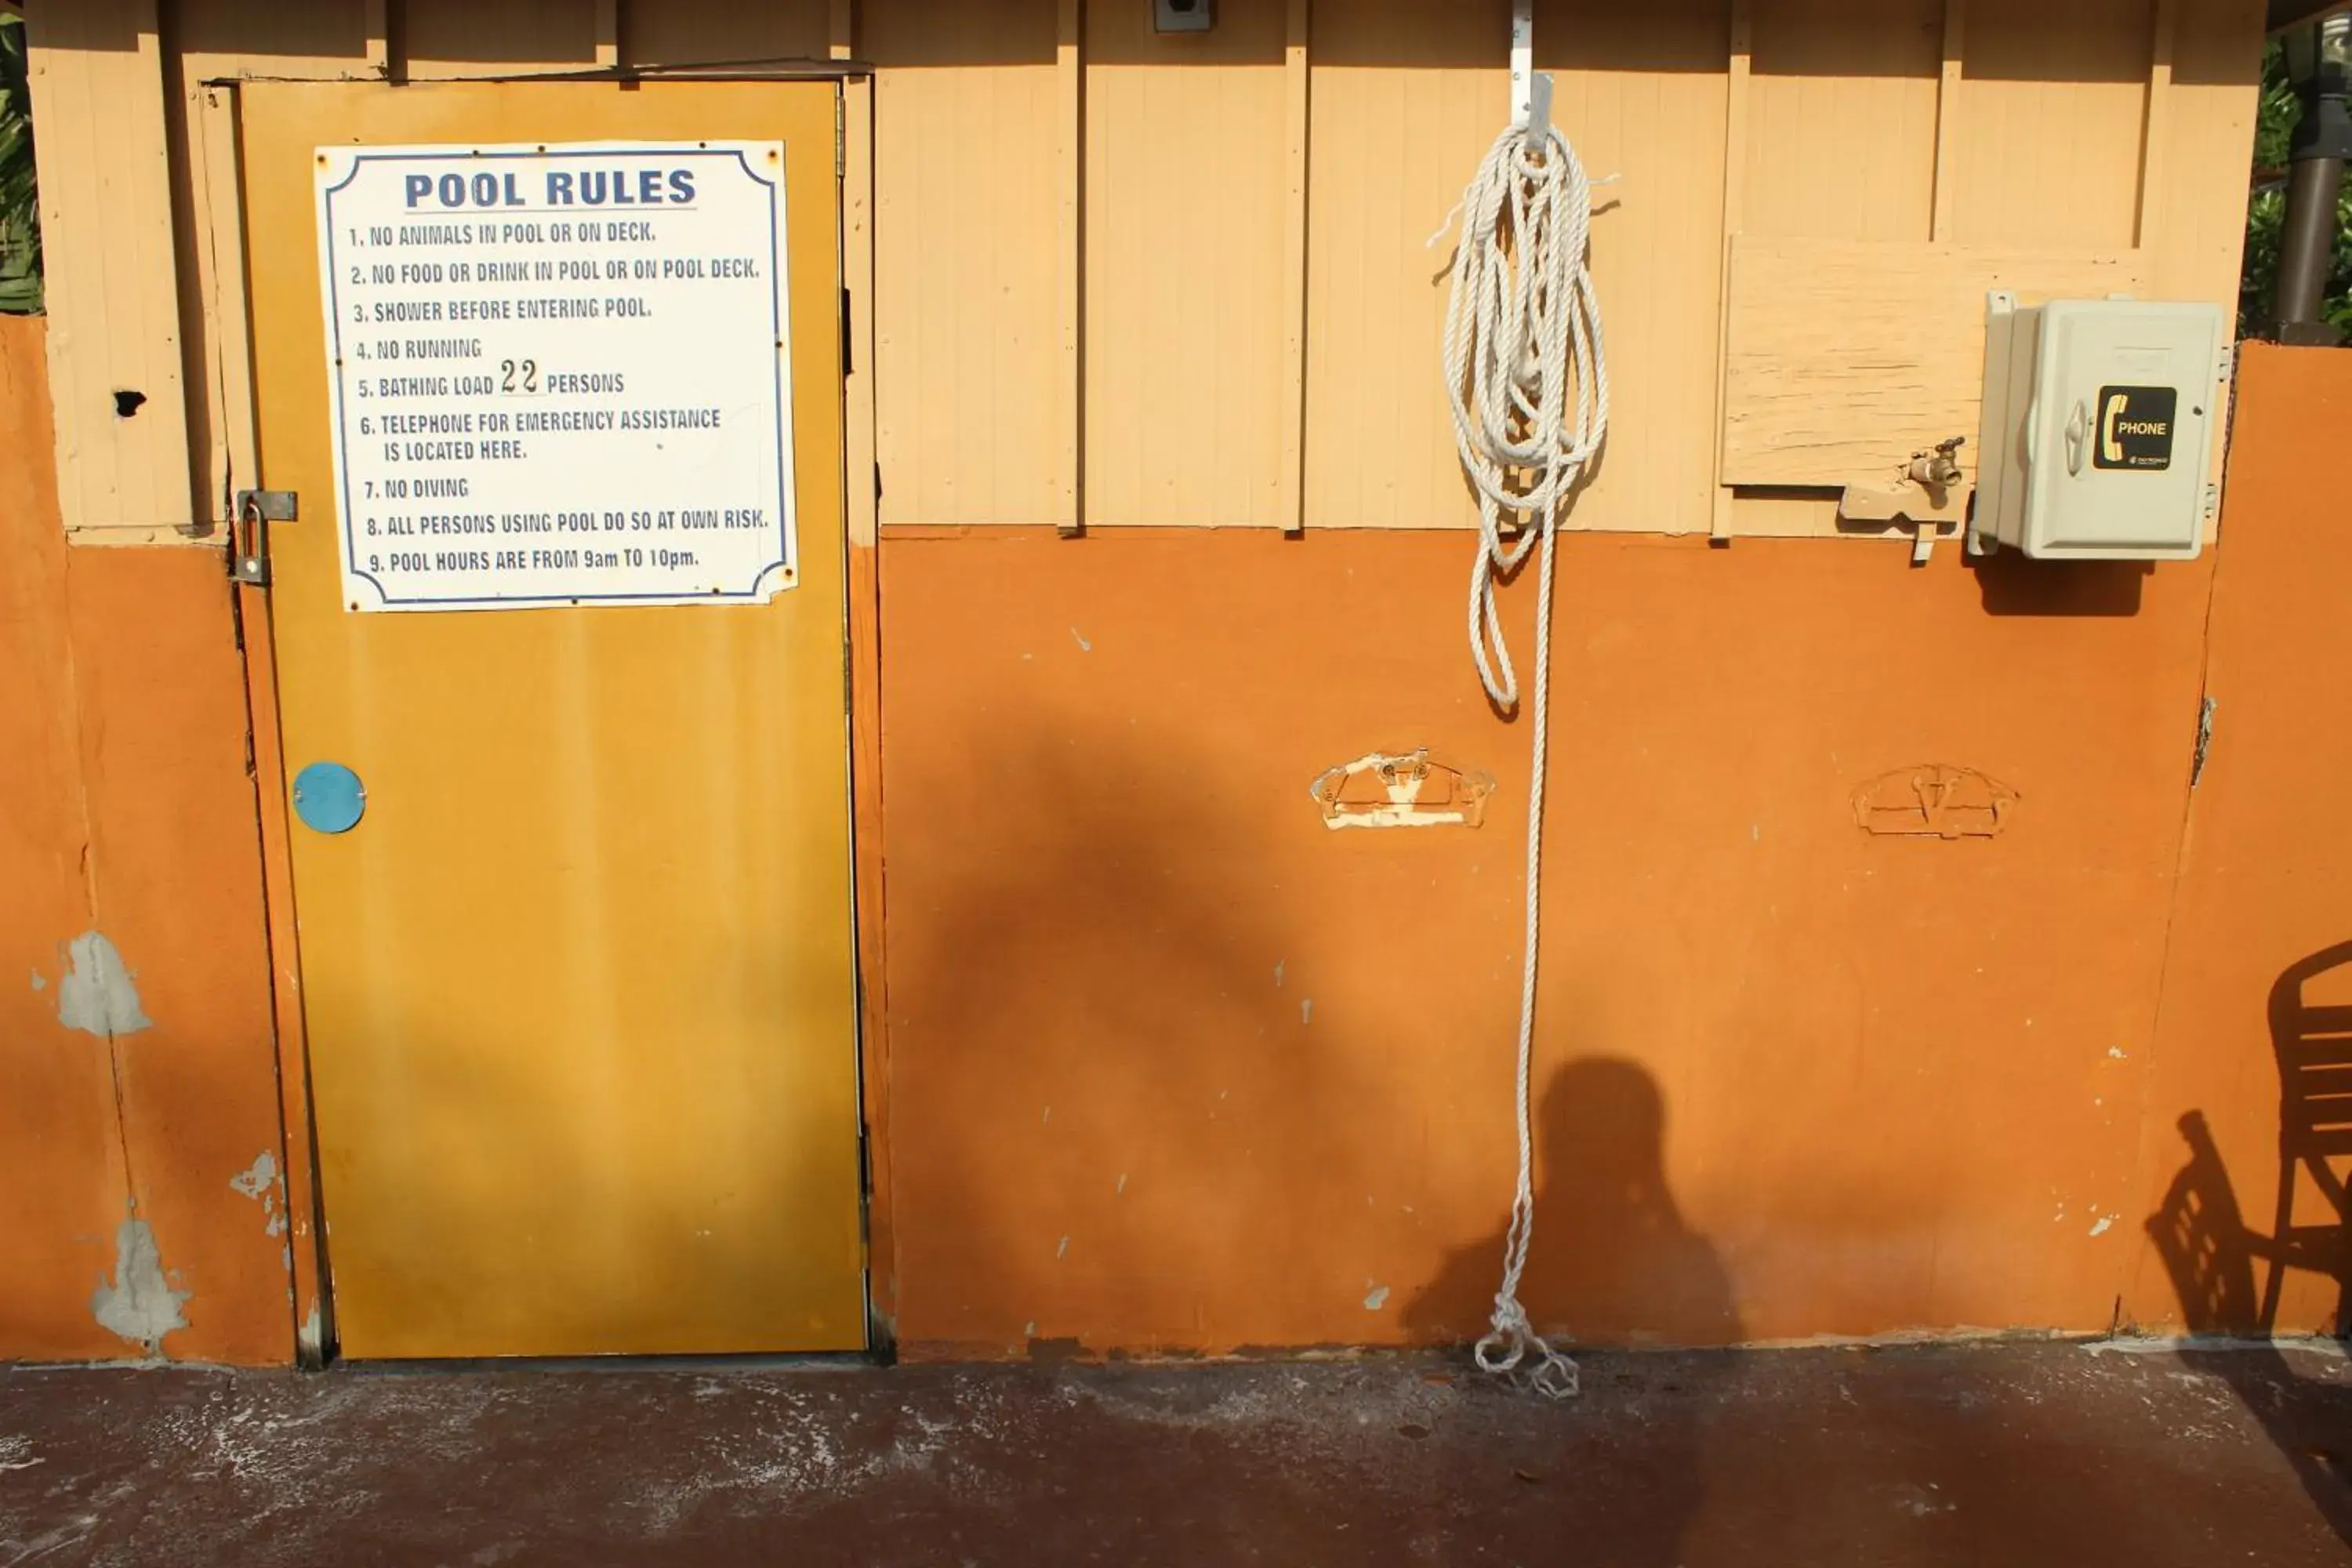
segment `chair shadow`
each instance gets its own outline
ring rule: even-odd
[[[2274,1330],[2284,1275],[2290,1268],[2321,1273],[2336,1280],[2337,1299],[2332,1331],[2339,1339],[2352,1331],[2352,1235],[2347,1235],[2347,1195],[2345,1177],[2335,1166],[2341,1157],[2352,1155],[2352,1005],[2313,1004],[2305,996],[2314,981],[2352,963],[2352,941],[2319,951],[2283,971],[2269,994],[2267,1019],[2281,1085],[2278,1196],[2260,1315],[2263,1331]],[[2294,1199],[2305,1177],[2328,1205],[2328,1216],[2320,1224],[2297,1224]]]
[[[2179,1354],[2183,1364],[2229,1384],[2288,1462],[2317,1511],[2341,1540],[2352,1546],[2352,1391],[2300,1376],[2274,1344],[2285,1273],[2292,1269],[2322,1273],[2338,1284],[2332,1331],[2343,1338],[2352,1309],[2352,1229],[2347,1229],[2346,1182],[2334,1167],[2336,1157],[2352,1153],[2352,1006],[2312,1005],[2305,994],[2318,977],[2352,963],[2352,942],[2316,952],[2283,971],[2268,994],[2267,1021],[2280,1075],[2278,1196],[2273,1230],[2267,1237],[2248,1227],[2226,1163],[2202,1112],[2191,1110],[2177,1123],[2189,1152],[2146,1228],[2172,1283],[2192,1341]],[[2333,1211],[2322,1223],[2297,1223],[2295,1197],[2306,1177]],[[2238,1341],[2225,1347],[2194,1342],[2218,1338]]]
[[[1730,1281],[1711,1243],[1686,1225],[1669,1188],[1664,1167],[1665,1115],[1659,1086],[1643,1067],[1618,1058],[1580,1058],[1562,1065],[1546,1087],[1534,1126],[1538,1158],[1533,1240],[1518,1293],[1532,1325],[1559,1350],[1600,1344],[1716,1348],[1742,1338]],[[1733,1356],[1718,1353],[1679,1359],[1671,1382],[1680,1398],[1653,1407],[1645,1417],[1645,1485],[1638,1505],[1610,1525],[1606,1561],[1643,1568],[1676,1564],[1705,1497],[1703,1409],[1713,1403],[1707,1385],[1731,1375]],[[1406,1308],[1404,1325],[1417,1341],[1464,1343],[1486,1332],[1504,1257],[1507,1213],[1489,1237],[1451,1253],[1435,1278]]]

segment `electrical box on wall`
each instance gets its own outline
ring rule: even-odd
[[[1153,0],[1155,31],[1164,33],[1209,31],[1214,24],[1213,0]]]
[[[1969,544],[1979,554],[2002,544],[2042,558],[2189,559],[2198,555],[2210,506],[2212,430],[2221,412],[2224,326],[2220,308],[2211,304],[2073,300],[2021,307],[2012,294],[1994,292],[1988,300],[1979,470]]]

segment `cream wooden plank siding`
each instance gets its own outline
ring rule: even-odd
[[[795,3],[722,5],[681,4],[677,0],[621,0],[626,62],[636,67],[777,58],[825,58],[828,54],[828,15],[825,0],[799,0]]]
[[[29,71],[45,254],[47,357],[54,406],[60,510],[68,534],[117,541],[169,540],[194,519],[194,492],[182,357],[180,307],[159,29],[153,0],[81,0],[78,5],[31,6],[28,16]],[[144,395],[131,416],[118,415],[117,392]]]
[[[1087,98],[1084,489],[1087,527],[1127,524],[1275,525],[1282,442],[1285,160],[1284,0],[1224,0],[1208,37],[1154,37],[1150,6],[1129,0],[1091,0],[1087,19]]]
[[[2156,0],[1967,0],[1955,93],[1938,106],[1947,0],[1753,0],[1738,226],[1756,238],[1924,241],[1930,232],[1938,107],[1952,116],[1948,239],[2003,250],[2116,251],[2134,243],[2146,128],[2161,125],[2141,287],[2152,296],[2233,299],[2260,37],[2260,0],[2174,0],[2171,79],[2151,101]],[[1083,401],[1089,524],[1277,523],[1282,507],[1285,258],[1284,0],[1226,0],[1208,38],[1154,39],[1143,0],[1087,0]],[[874,388],[884,523],[980,524],[1056,521],[1073,415],[1060,404],[1055,0],[861,0],[857,52],[876,62]],[[1469,526],[1437,378],[1445,249],[1423,247],[1504,118],[1507,0],[1314,0],[1309,105],[1303,489],[1310,526]],[[1538,63],[1559,73],[1559,117],[1599,176],[1596,257],[1617,388],[1612,449],[1575,526],[1684,531],[1707,526],[1719,426],[1712,410],[1722,265],[1729,0],[1543,0]],[[163,79],[181,96],[206,78],[367,74],[367,0],[159,0],[171,8]],[[596,58],[598,0],[405,0],[396,66],[417,77],[578,69]],[[824,54],[831,1],[617,0],[622,43],[635,62]],[[181,215],[179,310],[110,319],[171,374],[175,316],[185,331],[194,451],[129,466],[173,498],[205,485],[225,440],[192,216]],[[1834,519],[1822,501],[1751,491],[1731,502],[1735,532],[1827,532]],[[136,272],[136,247],[108,246],[72,275],[53,237],[53,307],[68,328],[79,279],[101,290]],[[36,37],[100,22],[129,0],[33,7]],[[100,419],[79,440],[146,441],[181,402],[152,401],[122,432]],[[1855,410],[1853,451],[1900,443],[1885,411]],[[60,374],[61,407],[80,374],[107,382],[84,342]],[[174,160],[192,154],[184,112],[164,128]],[[43,161],[76,155],[63,134],[44,140]],[[72,69],[122,69],[100,49]]]
[[[1952,238],[1965,243],[2041,247],[2127,247],[2136,240],[2141,143],[2153,25],[2153,0],[1969,0]]]
[[[2243,243],[2242,217],[2256,104],[2248,86],[2260,74],[2262,0],[2178,0],[2163,193],[2154,205],[2160,226],[2148,238],[2150,287],[2170,297],[2230,300],[2235,298]]]
[[[218,521],[232,518],[234,491],[258,485],[257,443],[251,373],[245,233],[234,96],[228,88],[202,87],[194,97],[189,122],[191,235],[197,267],[182,279],[196,303],[183,315],[200,323],[198,352],[186,356],[185,366],[200,395],[190,398],[193,447],[199,457],[199,518]]]
[[[1373,50],[1400,5],[1371,0],[1318,0],[1311,74],[1305,508],[1308,526],[1427,527],[1470,521],[1441,393],[1439,361],[1448,242],[1424,249],[1502,121],[1508,78],[1499,63],[1507,8],[1491,4],[1463,7],[1453,24],[1467,35],[1496,38],[1492,65],[1396,70],[1334,62]]]
[[[1466,526],[1474,518],[1458,470],[1440,381],[1439,353],[1452,234],[1435,248],[1423,247],[1507,115],[1504,5],[1413,18],[1397,0],[1322,0],[1317,6],[1311,142],[1307,514],[1311,526]],[[1594,1],[1545,11],[1537,29],[1538,65],[1556,74],[1555,116],[1595,178],[1620,177],[1596,192],[1594,272],[1606,316],[1613,397],[1610,452],[1574,514],[1575,527],[1681,532],[1708,526],[1718,268],[1726,20],[1717,0],[1675,0],[1631,15]],[[1491,61],[1396,70],[1346,62],[1410,57],[1417,46],[1439,59]]]
[[[2009,251],[1977,246],[1780,239],[1743,236],[1733,242],[1724,481],[1735,485],[1834,486],[1893,474],[1911,454],[1954,435],[1974,439],[1979,427],[1984,296],[1998,288],[2032,299],[2092,298],[2142,289],[2137,253]]]
[[[1085,272],[1085,0],[1056,0],[1053,163],[1056,181],[1054,200],[1055,328],[1056,357],[1053,378],[1052,442],[1054,446],[1051,519],[1064,537],[1075,537],[1083,531],[1083,359]]]
[[[1717,321],[1721,276],[1720,192],[1726,170],[1725,80],[1729,36],[1725,7],[1706,0],[1667,0],[1636,10],[1590,0],[1554,24],[1551,47],[1538,31],[1537,63],[1556,72],[1555,117],[1594,178],[1620,177],[1595,191],[1593,279],[1602,300],[1613,397],[1609,447],[1596,478],[1571,512],[1571,527],[1675,533],[1708,531],[1712,521],[1712,474],[1717,439],[1710,415],[1719,360]]]
[[[476,78],[535,72],[593,69],[597,64],[597,16],[594,0],[394,0],[399,5],[409,80]],[[637,6],[631,6],[629,26],[635,26]]]
[[[1829,238],[1909,240],[1931,238],[1940,39],[1944,0],[1756,0],[1742,228],[1745,232]]]
[[[955,0],[879,0],[863,16],[864,48],[877,63],[877,354],[883,523],[1036,523],[1055,521],[1056,330],[1055,0],[980,6]]]

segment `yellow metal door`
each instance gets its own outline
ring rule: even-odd
[[[342,1353],[360,1358],[845,1350],[866,1342],[847,775],[835,89],[830,83],[549,84],[247,84],[240,95],[263,483],[299,493],[299,520],[273,529],[273,620],[288,772],[324,760],[349,766],[364,788],[363,816],[346,832],[293,827],[296,908],[333,1300]],[[353,614],[340,595],[337,487],[312,172],[324,149],[360,145],[684,142],[729,137],[783,142],[792,493],[798,511],[798,582],[762,604],[550,607],[445,613]]]

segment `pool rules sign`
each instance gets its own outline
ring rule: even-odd
[[[797,582],[784,243],[783,147],[776,141],[535,145],[331,147],[317,151],[318,216],[344,605],[352,611],[477,610],[604,604],[666,605],[761,603]]]

